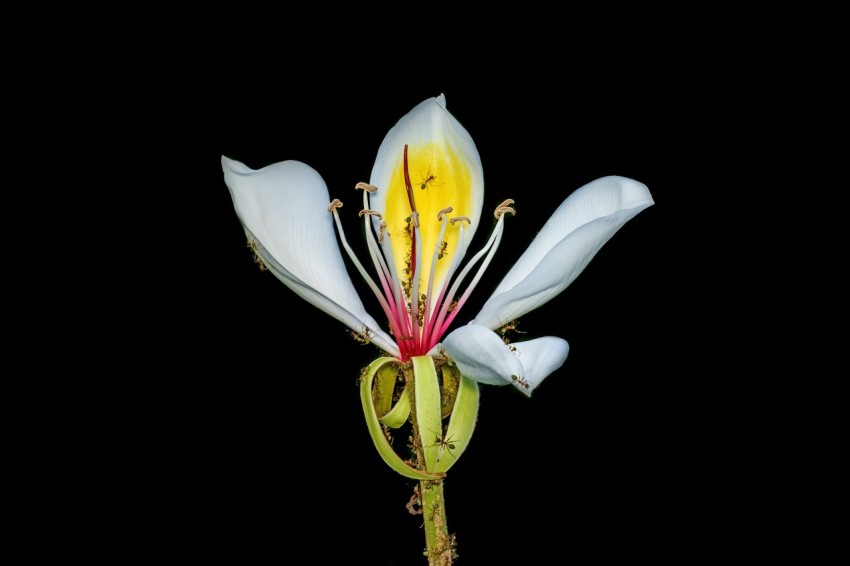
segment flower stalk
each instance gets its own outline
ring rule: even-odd
[[[434,472],[441,468],[440,461],[456,460],[454,439],[443,433],[442,420],[443,392],[439,386],[436,366],[432,357],[420,356],[412,359],[410,364],[405,366],[405,379],[409,390],[414,391],[410,418],[413,429],[413,447],[419,469]],[[419,492],[426,540],[426,554],[430,566],[450,566],[454,555],[454,536],[449,534],[446,517],[443,478],[421,480]],[[477,402],[473,410],[477,415]],[[449,377],[445,383],[452,382]]]
[[[450,566],[454,557],[455,537],[449,534],[446,519],[444,499],[443,480],[439,480],[428,480],[420,482],[420,494],[424,519],[424,527],[426,539],[426,554],[430,566]]]

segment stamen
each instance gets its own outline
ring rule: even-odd
[[[377,242],[374,234],[372,221],[368,218],[364,218],[364,226],[369,252],[378,275],[392,316],[388,316],[391,329],[396,336],[401,337],[407,335],[406,331],[407,317],[400,314],[404,311],[399,297],[401,294],[393,267],[386,262],[387,257],[391,263],[392,250],[387,251],[386,247],[389,243],[390,234],[386,230],[387,224],[377,212],[366,207],[361,213],[361,217],[377,215],[381,219],[378,227],[379,237]],[[398,344],[402,357],[407,356],[410,344],[400,338]],[[364,205],[368,204],[368,192],[364,191]],[[387,243],[383,243],[385,234]]]
[[[438,215],[438,219],[441,223],[441,228],[433,253],[428,281],[423,320],[423,330],[419,346],[424,350],[427,342],[430,338],[431,331],[432,307],[432,301],[434,290],[434,284],[436,268],[438,260],[442,258],[448,243],[444,240],[447,224],[445,219],[448,213],[452,211],[451,206],[440,211]]]
[[[375,210],[368,209],[364,209],[360,211],[359,212],[359,217],[363,217],[365,215],[377,216],[380,220],[382,217],[381,213]]]
[[[411,217],[413,225],[416,229],[420,229],[419,216],[418,212],[414,211],[411,213]]]
[[[513,199],[507,199],[499,205],[495,210],[494,215],[496,219],[499,219],[503,214],[508,213],[516,215],[515,209],[509,206],[515,202]]]
[[[435,322],[433,331],[428,346],[433,347],[435,340],[440,338],[457,315],[486,269],[500,241],[504,226],[504,219],[500,217],[496,227],[485,245],[467,264],[454,281],[448,293],[441,297],[442,306]],[[453,300],[461,284],[467,275],[484,255],[487,255],[472,281],[458,301]]]
[[[341,207],[342,203],[338,199],[334,199],[331,203],[328,208],[333,214],[339,237],[343,247],[359,272],[375,295],[389,320],[393,320],[393,310],[387,302],[385,298],[373,280],[368,274],[348,243],[343,230],[339,216],[335,209]],[[385,286],[384,280],[381,284]]]
[[[410,347],[409,341],[412,341],[412,333],[410,330],[410,318],[399,314],[406,311],[404,305],[404,294],[403,285],[396,270],[391,241],[392,237],[389,231],[385,231],[385,241],[380,243],[381,248],[381,252],[378,256],[382,263],[386,260],[385,264],[390,276],[390,282],[393,292],[386,300],[395,300],[396,313],[399,313],[398,324],[404,326],[402,334],[397,335],[402,342],[398,345],[404,350]]]
[[[466,221],[467,223],[471,225],[471,220],[469,217],[463,216],[460,216],[449,219],[449,222],[453,225],[458,222],[461,221]]]
[[[364,182],[359,182],[355,185],[355,189],[359,189],[364,190],[371,193],[378,191],[378,188],[374,186]]]

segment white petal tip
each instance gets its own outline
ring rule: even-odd
[[[621,197],[623,201],[623,208],[644,208],[653,205],[654,201],[648,188],[645,184],[630,178],[618,176],[611,176],[606,178],[602,178],[601,181],[609,181],[621,186]]]
[[[542,337],[522,342],[517,342],[513,344],[515,351],[523,365],[525,376],[525,381],[514,381],[513,384],[530,398],[532,392],[550,375],[564,364],[569,352],[569,345],[565,340],[555,337]]]
[[[250,173],[252,170],[244,164],[236,160],[231,159],[223,155],[221,157],[221,162],[223,171],[228,172],[239,174],[243,174]]]
[[[435,97],[435,101],[443,108],[446,108],[446,98],[445,96],[442,92],[439,96]]]

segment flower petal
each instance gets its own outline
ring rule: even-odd
[[[470,324],[452,331],[443,341],[441,347],[449,357],[457,366],[463,376],[479,382],[494,385],[506,385],[512,382],[511,376],[523,377],[523,369],[522,365],[517,357],[494,331],[478,325]]]
[[[566,288],[581,272],[602,246],[629,220],[641,211],[654,203],[646,185],[623,177],[611,176],[595,180],[572,193],[559,207],[537,235],[528,249],[513,266],[474,320],[475,324],[495,329],[544,304]]]
[[[483,170],[477,149],[469,133],[445,108],[445,96],[424,100],[403,117],[388,133],[380,146],[369,182],[379,189],[370,196],[370,206],[382,213],[393,244],[394,262],[398,270],[404,270],[411,251],[407,220],[411,213],[410,199],[404,182],[403,167],[404,147],[408,146],[409,175],[420,225],[422,251],[421,274],[427,281],[432,261],[433,251],[440,246],[439,235],[441,224],[437,214],[444,208],[453,207],[449,217],[466,216],[472,221],[461,233],[459,225],[449,225],[442,241],[447,242],[445,254],[448,258],[437,263],[434,288],[439,290],[448,276],[452,258],[464,254],[479,224],[483,202]],[[377,232],[379,222],[376,217],[373,221]],[[399,280],[405,280],[403,274],[399,272]]]
[[[518,389],[529,396],[534,389],[549,375],[563,365],[569,353],[569,344],[565,340],[555,337],[543,337],[537,339],[511,343],[524,370],[524,376],[527,386],[514,382]]]
[[[374,342],[394,356],[398,356],[398,349],[393,340],[383,332],[378,324],[366,311],[346,271],[333,228],[333,219],[327,208],[330,200],[326,186],[320,175],[306,164],[296,161],[279,162],[255,171],[239,162],[222,156],[222,165],[225,181],[230,191],[236,212],[254,246],[257,253],[278,278],[303,298],[359,333],[374,336]]]

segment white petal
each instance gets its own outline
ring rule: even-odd
[[[334,232],[332,215],[326,210],[330,200],[325,183],[315,170],[303,163],[296,161],[279,162],[255,171],[241,163],[222,156],[222,166],[226,183],[230,191],[236,212],[249,237],[253,236],[264,249],[261,254],[279,279],[301,296],[322,310],[358,332],[366,328],[390,348],[393,355],[399,354],[395,344],[380,328],[376,321],[366,312],[347,274]]]
[[[602,246],[629,220],[654,203],[646,185],[627,178],[612,176],[595,180],[574,192],[562,203],[535,238],[531,245],[510,270],[475,319],[474,323],[495,329],[544,304],[566,288],[581,272]]]
[[[454,207],[449,216],[468,216],[472,222],[465,229],[461,240],[450,253],[463,256],[480,222],[484,191],[483,171],[478,151],[470,134],[445,108],[445,98],[442,94],[438,97],[427,99],[416,106],[390,129],[380,147],[370,177],[370,183],[379,189],[370,196],[370,207],[384,213],[390,210],[399,197],[398,192],[404,192],[404,187],[398,185],[396,176],[403,157],[405,144],[410,146],[412,153],[416,148],[435,146],[449,150],[440,153],[444,158],[448,153],[457,159],[458,179],[469,177],[469,192],[463,191],[463,196],[456,196],[448,188],[454,185],[452,179],[437,178],[433,187],[426,192],[419,190],[420,178],[428,172],[412,169],[410,173],[424,236],[426,226],[436,234],[439,230],[438,211],[446,207]],[[423,268],[426,275],[434,243],[440,244],[425,237],[423,247],[426,257]],[[404,225],[388,227],[390,231],[403,229]],[[375,229],[378,230],[378,219],[374,217]],[[403,264],[397,256],[397,266]],[[387,222],[392,222],[392,218],[386,218]],[[408,216],[409,210],[402,215]]]
[[[476,202],[475,213],[471,217],[473,230],[468,230],[470,239],[480,217],[480,212],[483,201],[483,170],[478,151],[470,134],[446,108],[446,98],[442,93],[439,97],[427,99],[413,108],[410,112],[401,118],[385,137],[379,149],[370,179],[371,184],[378,187],[379,191],[372,196],[372,203],[379,209],[386,192],[379,188],[389,186],[393,172],[401,157],[405,145],[426,145],[430,143],[447,144],[464,157],[473,176],[473,190],[476,194]]]
[[[521,342],[515,342],[510,345],[514,347],[517,356],[522,365],[527,386],[515,383],[518,389],[529,396],[534,389],[549,375],[563,365],[569,353],[569,345],[565,340],[555,337],[544,337]]]
[[[481,326],[471,324],[456,329],[443,340],[441,347],[449,357],[458,367],[462,375],[479,382],[494,385],[506,385],[512,382],[511,376],[523,378],[523,368],[517,356],[509,349],[495,332]]]
[[[381,330],[366,324],[363,320],[330,299],[315,289],[305,284],[283,267],[261,244],[254,247],[256,255],[263,261],[266,268],[300,297],[353,329],[361,336],[395,357],[399,357],[400,353],[397,345],[394,340]],[[258,239],[245,228],[247,237],[253,242]]]

